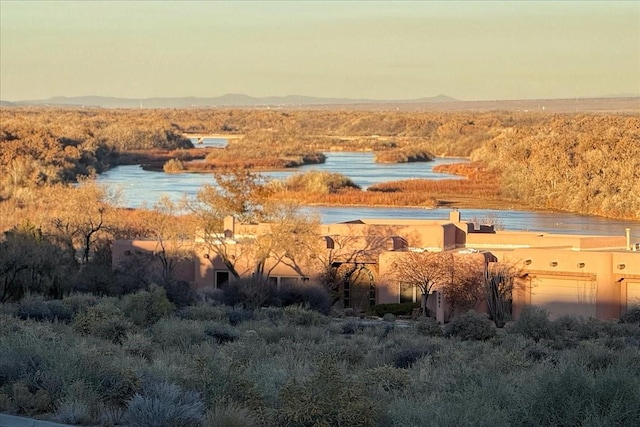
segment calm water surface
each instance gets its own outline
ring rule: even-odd
[[[624,228],[631,227],[633,242],[640,242],[640,222],[615,220],[585,215],[510,210],[460,209],[463,219],[468,220],[475,218],[495,217],[503,228],[511,230],[522,230],[576,234],[624,235]],[[326,162],[319,165],[306,165],[290,171],[267,172],[262,174],[275,179],[282,179],[294,173],[315,169],[324,171],[341,173],[349,177],[364,189],[375,183],[414,178],[445,179],[458,178],[452,175],[433,173],[433,167],[440,164],[457,163],[467,160],[461,159],[437,159],[433,162],[396,164],[375,164],[374,153],[328,152]],[[204,183],[216,184],[211,174],[166,174],[162,172],[146,171],[136,165],[119,166],[99,176],[98,182],[122,189],[124,199],[124,204],[129,207],[151,206],[164,194],[176,202],[185,197],[193,198]],[[318,212],[323,223],[339,222],[363,218],[442,219],[448,218],[449,209],[346,207],[308,207],[309,211]],[[205,140],[205,144],[227,144],[225,139]]]

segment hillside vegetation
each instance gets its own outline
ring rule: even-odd
[[[17,304],[0,304],[0,412],[49,417],[68,424],[95,425],[226,427],[235,426],[546,426],[611,425],[630,426],[640,424],[640,329],[637,308],[627,316],[633,323],[618,323],[565,317],[551,322],[543,311],[531,310],[499,333],[486,317],[471,312],[460,315],[443,329],[433,320],[395,322],[393,314],[385,316],[386,321],[348,317],[336,320],[302,307],[248,309],[203,302],[176,309],[159,287],[116,298],[79,294],[49,302],[33,296]]]
[[[132,163],[139,162],[158,169],[171,160],[176,160],[165,168],[170,172],[205,171],[232,167],[279,168],[324,161],[321,152],[335,150],[373,151],[380,162],[427,161],[434,156],[472,157],[483,165],[487,186],[498,186],[475,195],[477,207],[482,207],[488,193],[512,206],[536,209],[550,209],[633,219],[640,219],[640,118],[637,114],[547,114],[511,112],[457,113],[386,111],[353,111],[252,109],[152,110],[107,110],[3,108],[0,126],[0,166],[4,172],[0,178],[0,197],[8,198],[20,188],[51,183],[72,181],[79,175],[98,173],[119,162]],[[440,192],[427,194],[435,184],[390,184],[396,195],[385,195],[389,205],[399,205],[413,199],[419,206],[434,200],[451,199],[461,190],[469,200],[481,182],[467,186],[448,181],[438,184]],[[233,135],[241,137],[232,141],[227,149],[187,150],[192,144],[182,135],[190,132]],[[406,194],[401,197],[399,191],[408,185],[422,187],[420,197]],[[347,200],[369,203],[380,196],[352,195]],[[332,203],[341,203],[337,196],[331,195]],[[388,186],[376,189],[390,193]],[[467,170],[462,175],[473,175],[475,171]],[[196,157],[206,161],[190,162]]]

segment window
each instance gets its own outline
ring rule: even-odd
[[[401,283],[399,286],[399,302],[401,303],[416,302],[416,287],[412,286],[408,286]]]
[[[215,287],[222,290],[229,281],[229,271],[215,271]]]

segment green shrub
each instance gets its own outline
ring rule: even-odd
[[[82,293],[77,293],[66,296],[62,301],[62,302],[66,307],[70,309],[74,316],[82,312],[86,311],[88,307],[96,305],[99,301],[98,297],[92,294]]]
[[[415,326],[416,331],[420,333],[420,335],[431,336],[443,336],[443,330],[441,326],[436,319],[429,317],[421,317],[416,321]]]
[[[73,312],[59,300],[55,300],[45,301],[43,297],[39,296],[29,296],[22,299],[18,305],[17,312],[17,316],[22,319],[32,319],[38,321],[50,321],[57,320],[63,322],[69,321],[73,316]]]
[[[44,389],[39,389],[32,392],[26,384],[22,382],[13,383],[11,397],[17,408],[19,414],[32,415],[46,413],[52,409],[53,404],[49,395]]]
[[[447,337],[457,337],[463,340],[486,340],[492,338],[496,335],[496,330],[493,324],[486,315],[479,314],[474,311],[470,311],[455,317],[454,317],[449,324],[445,325],[444,334]]]
[[[383,317],[383,321],[388,322],[395,322],[396,318],[396,317],[394,314],[390,313],[385,313]]]
[[[198,394],[192,391],[184,391],[177,385],[166,382],[153,382],[144,386],[140,393],[136,393],[129,403],[124,417],[127,426],[136,427],[170,426],[175,427],[191,427],[200,426],[204,415],[204,406]]]
[[[329,318],[317,312],[298,306],[292,306],[294,305],[283,308],[284,319],[289,323],[298,326],[316,326],[325,325],[329,322]]]
[[[323,286],[312,284],[305,284],[303,285],[298,285],[284,286],[275,292],[274,299],[275,305],[281,306],[298,305],[302,305],[308,308],[319,312],[327,316],[331,309],[331,298],[327,290]]]
[[[518,333],[533,340],[538,341],[542,339],[554,339],[557,335],[556,325],[551,321],[549,319],[547,311],[534,306],[527,306],[522,311],[519,318],[508,328],[508,332],[513,333]]]
[[[298,381],[294,379],[283,386],[280,392],[279,425],[314,426],[372,426],[376,424],[381,412],[380,404],[371,400],[365,390],[360,387],[354,382],[349,382],[337,368],[334,361],[324,358],[320,363],[317,373],[307,380]]]
[[[158,286],[151,286],[148,291],[143,290],[134,294],[126,295],[123,299],[124,314],[134,323],[139,326],[149,326],[155,323],[163,317],[167,316],[173,312],[174,307],[167,297],[165,289]]]
[[[104,299],[99,304],[90,307],[84,312],[77,315],[73,322],[73,328],[81,334],[89,335],[93,335],[103,339],[106,339],[114,343],[120,344],[126,336],[133,328],[133,324],[124,318],[122,311],[116,306],[113,300],[109,299]]]
[[[378,304],[373,307],[374,313],[379,317],[383,317],[385,313],[389,313],[397,316],[406,315],[411,315],[414,308],[420,308],[420,303],[410,303],[400,303],[382,304]]]

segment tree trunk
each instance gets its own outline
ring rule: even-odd
[[[421,303],[422,315],[423,317],[427,317],[427,300],[428,294],[424,292],[421,295]]]

